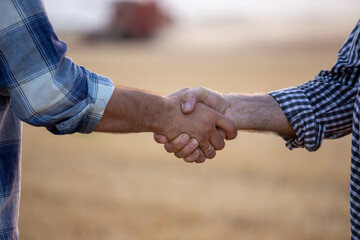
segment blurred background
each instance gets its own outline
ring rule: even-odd
[[[20,228],[22,239],[85,240],[98,239],[114,240],[173,239],[213,240],[222,239],[350,239],[349,208],[350,136],[337,140],[325,141],[319,151],[311,154],[302,149],[288,151],[281,138],[268,134],[257,134],[240,132],[237,139],[227,143],[227,147],[212,160],[200,165],[185,163],[164,151],[162,146],[152,141],[152,133],[119,135],[102,134],[54,136],[43,129],[24,125],[22,197],[20,216]],[[68,43],[70,56],[78,63],[97,73],[110,77],[116,84],[150,90],[165,95],[184,87],[204,86],[227,93],[234,92],[244,93],[265,92],[297,85],[310,80],[321,70],[331,68],[335,61],[337,52],[359,19],[360,2],[356,0],[276,1],[257,0],[189,1],[173,0],[116,2],[108,0],[44,0],[49,16],[59,37]]]

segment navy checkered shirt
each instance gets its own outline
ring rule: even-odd
[[[337,61],[331,70],[325,70],[320,72],[315,79],[300,86],[286,89],[270,93],[280,105],[296,133],[296,137],[291,139],[285,139],[287,147],[291,149],[299,147],[303,147],[310,151],[315,151],[320,147],[323,139],[332,139],[341,137],[346,135],[352,133],[352,153],[350,191],[350,204],[351,238],[355,240],[360,239],[360,129],[360,93],[359,89],[360,73],[360,22],[359,20],[354,29],[344,44],[339,52]]]
[[[55,134],[68,134],[76,132],[89,133],[93,131],[101,117],[112,94],[114,86],[108,78],[95,74],[77,65],[65,55],[67,48],[66,44],[58,39],[48,19],[41,0],[0,0],[0,7],[0,240],[18,239],[18,224],[20,189],[20,159],[21,137],[21,120],[35,126],[43,126]]]

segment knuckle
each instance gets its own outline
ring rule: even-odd
[[[184,88],[182,88],[181,91],[188,91],[190,89],[186,87]]]
[[[230,131],[226,131],[225,136],[226,134],[226,139],[228,140],[232,140],[236,138],[237,134],[237,130],[235,129],[234,129]]]
[[[188,156],[184,158],[184,160],[190,162],[190,161],[192,162],[197,160],[200,156],[199,151],[197,150],[195,151]]]
[[[204,163],[206,160],[207,159],[203,158],[201,159],[197,159],[195,162],[198,164]]]
[[[205,124],[204,127],[204,132],[209,135],[212,133],[213,133],[213,127],[209,124]]]
[[[186,139],[187,135],[180,135],[180,136],[176,138],[176,139],[169,143],[168,144],[168,148],[172,150],[173,152],[177,152],[184,148],[185,145],[186,147],[187,143],[188,145],[189,139]]]
[[[182,153],[181,152],[177,152],[173,154],[178,158],[183,158],[184,157]]]
[[[233,130],[230,138],[231,140],[236,138],[238,133],[236,129],[234,129],[234,132]]]
[[[220,128],[217,128],[217,130],[222,139],[225,139],[227,137],[225,132]]]
[[[196,159],[197,164],[198,163],[201,163],[205,161],[207,159],[202,155],[200,156]]]
[[[164,144],[167,143],[167,140],[165,136],[163,135],[154,133],[153,135],[153,139],[158,143],[160,144]]]
[[[217,149],[215,150],[220,150],[224,149],[225,145],[225,143],[226,142],[222,141],[218,143],[217,146],[213,146]]]
[[[198,146],[198,141],[195,139],[190,139],[192,140],[188,143],[187,148],[188,149],[191,151],[194,151]]]
[[[190,93],[188,90],[186,91],[181,95],[181,99],[184,101],[188,100],[190,97]]]
[[[174,143],[173,141],[171,148],[175,151],[180,151],[182,149],[183,145],[180,141],[175,141]]]
[[[196,87],[194,90],[201,93],[202,92],[204,91],[204,87],[202,86],[198,86],[200,87]]]
[[[197,139],[199,140],[200,148],[202,149],[206,149],[208,146],[207,141],[208,143],[208,138],[205,136],[201,136]]]
[[[206,155],[206,158],[211,159],[212,159],[216,156],[216,152],[214,151],[210,151],[209,154]]]
[[[186,146],[183,150],[182,148],[183,155],[187,157],[192,155],[195,150],[195,149],[187,147]]]
[[[158,144],[159,142],[159,138],[158,134],[153,133],[155,134],[153,134],[153,138]]]
[[[190,90],[194,91],[200,91],[204,88],[201,86],[197,86],[199,87],[195,87]]]
[[[165,144],[164,146],[165,150],[169,153],[172,153],[173,152],[169,145],[170,144]]]
[[[187,157],[189,158],[184,158],[183,160],[188,163],[192,163],[196,160],[192,158]]]
[[[191,89],[187,89],[181,96],[182,101],[190,101],[192,97],[194,94]]]
[[[204,86],[200,86],[196,88],[198,89],[197,90],[201,92],[203,92],[207,90]]]

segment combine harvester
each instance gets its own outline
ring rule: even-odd
[[[109,40],[148,40],[153,38],[156,36],[160,29],[172,22],[169,14],[164,11],[155,0],[143,1],[127,0],[125,1],[118,1],[113,3],[111,7],[112,11],[111,15],[111,19],[107,27],[101,30],[90,33],[86,35],[86,39],[90,41]]]

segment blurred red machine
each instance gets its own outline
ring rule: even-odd
[[[118,1],[113,3],[111,7],[112,10],[110,24],[103,30],[102,30],[88,34],[87,39],[91,40],[110,39],[118,40],[125,39],[133,39],[146,40],[154,37],[162,27],[171,23],[171,19],[168,13],[167,13],[161,8],[156,0],[139,1],[131,0],[127,0],[123,1]]]

